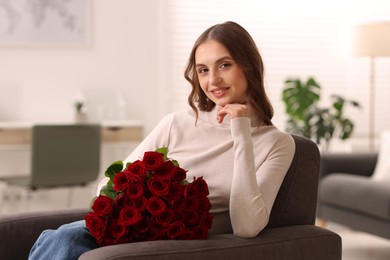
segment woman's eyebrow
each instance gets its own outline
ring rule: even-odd
[[[224,60],[233,60],[233,58],[229,56],[224,56],[220,58],[215,61],[215,64],[219,63]],[[194,66],[197,67],[205,66],[204,64],[198,63]]]

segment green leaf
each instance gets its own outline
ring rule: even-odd
[[[105,172],[105,176],[109,177],[112,182],[115,175],[123,170],[123,162],[121,161],[117,161],[115,162],[114,162],[109,166]]]
[[[185,179],[181,181],[181,185],[185,186],[189,184],[189,182]]]
[[[156,152],[161,153],[164,155],[164,161],[168,160],[167,159],[168,149],[165,147],[160,148],[156,149]]]
[[[172,162],[176,167],[180,167],[179,162],[176,160],[172,160]]]
[[[114,200],[120,193],[115,190],[111,187],[106,185],[107,186],[103,186],[100,191],[100,195],[105,196],[107,196]]]
[[[302,135],[316,141],[319,144],[325,143],[325,148],[329,147],[329,144],[332,138],[337,137],[343,140],[348,139],[351,135],[353,131],[354,125],[352,121],[344,115],[347,105],[360,108],[360,104],[356,101],[346,99],[339,95],[331,95],[332,102],[329,107],[320,107],[319,105],[321,88],[313,77],[309,77],[306,82],[299,79],[287,79],[282,93],[282,99],[285,105],[285,110],[288,116],[286,127],[286,131],[295,134]]]
[[[312,78],[309,78],[305,84],[300,79],[289,79],[285,81],[285,87],[282,94],[282,98],[286,106],[286,113],[292,117],[300,120],[304,120],[305,115],[310,108],[319,101],[320,97],[320,87],[316,81]]]

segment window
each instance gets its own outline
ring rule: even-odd
[[[305,79],[309,76],[315,77],[322,87],[322,99],[324,103],[329,102],[330,94],[340,94],[347,98],[354,99],[360,102],[363,107],[362,111],[347,111],[354,121],[356,126],[354,136],[348,144],[355,149],[362,149],[367,148],[368,125],[369,119],[368,111],[369,59],[353,57],[349,53],[351,44],[350,35],[352,26],[359,23],[389,19],[390,2],[385,0],[376,1],[374,6],[369,0],[355,1],[331,0],[322,2],[305,0],[293,1],[236,1],[232,0],[216,1],[201,0],[193,1],[170,0],[166,9],[170,31],[166,37],[170,68],[169,75],[166,79],[166,84],[172,88],[169,104],[167,110],[172,111],[188,108],[187,99],[190,87],[183,77],[184,70],[192,45],[196,39],[205,29],[214,24],[230,20],[237,22],[247,29],[257,44],[264,60],[266,73],[266,85],[267,91],[275,110],[274,124],[283,130],[285,125],[284,105],[281,100],[281,93],[285,80],[289,77]],[[386,111],[389,107],[386,97],[390,97],[390,58],[377,58],[376,85],[376,128],[377,132],[390,128],[390,121],[386,119]]]

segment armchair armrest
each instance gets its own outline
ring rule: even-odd
[[[103,247],[85,253],[78,259],[83,260],[101,260],[105,259],[128,260],[135,260],[148,259],[161,260],[165,259],[176,260],[222,259],[226,260],[233,259],[253,259],[257,258],[279,260],[289,259],[293,260],[297,259],[315,259],[319,260],[332,259],[341,259],[341,239],[337,234],[325,229],[310,225],[298,225],[285,227],[265,229],[256,238],[246,239],[236,237],[232,234],[224,234],[212,235],[206,240],[166,240],[143,242],[132,243]]]
[[[81,260],[118,259],[171,259],[175,260],[216,259],[252,259],[258,257],[277,260],[286,259],[319,259],[341,259],[341,238],[331,231],[310,225],[298,225],[294,226],[264,229],[259,236],[251,239],[243,239],[230,234],[211,235],[208,240],[173,240],[141,242],[117,245],[99,248],[85,253],[80,257]],[[0,232],[2,239],[0,246],[0,259],[26,259],[33,244],[44,229],[56,228],[63,224],[83,219],[88,210],[83,208],[78,210],[64,210],[34,213],[27,213],[4,215],[0,216]]]
[[[57,228],[61,225],[67,223],[83,219],[89,209],[77,209],[75,210],[64,210],[28,213],[0,215],[0,232],[2,239],[0,245],[0,259],[27,259],[30,249],[43,230],[48,229],[53,229]]]
[[[320,178],[321,178],[332,173],[345,173],[358,175],[365,176],[371,176],[374,172],[378,157],[377,153],[372,152],[370,153],[335,153],[323,154],[321,155],[320,170]]]

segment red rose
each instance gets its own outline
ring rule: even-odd
[[[148,205],[148,200],[144,197],[142,197],[138,199],[131,202],[131,205],[139,211],[141,212],[145,210],[146,208],[147,203]]]
[[[168,194],[170,188],[169,183],[165,180],[158,178],[150,178],[148,182],[148,187],[151,193],[156,196],[163,196]]]
[[[176,213],[181,212],[185,210],[187,206],[187,204],[185,200],[181,198],[178,199],[173,201],[171,205],[172,208]]]
[[[155,169],[154,174],[160,178],[166,179],[167,180],[171,180],[171,178],[173,171],[176,166],[174,165],[172,161],[167,161],[165,162],[157,168]]]
[[[131,200],[135,200],[139,199],[143,196],[144,192],[144,190],[141,184],[137,183],[132,183],[134,184],[131,184],[127,187],[126,192],[127,197]]]
[[[188,184],[185,188],[185,190],[184,194],[186,198],[191,199],[205,197],[209,195],[209,192],[207,184],[203,179],[203,177],[197,178],[197,180],[194,176],[194,180],[193,182]]]
[[[193,186],[194,184],[196,187],[197,192],[199,197],[205,197],[209,195],[209,191],[208,186],[206,182],[203,178],[204,177],[200,177],[196,179],[194,178]]]
[[[153,240],[162,239],[164,235],[167,230],[168,229],[164,226],[160,224],[153,222],[152,221],[151,228],[151,232],[155,235],[153,239]]]
[[[175,215],[173,210],[168,208],[165,211],[158,215],[154,216],[154,218],[155,222],[162,225],[163,226],[168,226],[171,221],[173,220],[174,216]]]
[[[105,236],[101,238],[102,239],[97,240],[97,243],[100,247],[115,244],[115,239],[113,237],[109,236]]]
[[[143,233],[147,232],[150,228],[150,220],[147,216],[143,216],[143,217],[140,222],[138,222],[136,226],[136,230],[141,233]]]
[[[207,212],[211,209],[211,205],[212,206],[208,197],[203,197],[198,200],[199,204],[198,202],[198,210],[201,212]]]
[[[124,194],[120,194],[115,198],[114,203],[117,208],[123,208],[125,205],[127,201],[127,196]]]
[[[194,235],[193,231],[186,229],[182,231],[182,233],[175,239],[182,240],[190,240],[194,238],[195,234]]]
[[[208,228],[204,226],[197,226],[192,229],[192,230],[194,234],[194,239],[207,239],[208,237]]]
[[[199,221],[199,216],[198,212],[197,212],[193,210],[189,210],[185,212],[185,222],[191,225],[196,225]]]
[[[169,225],[169,227],[167,231],[167,236],[172,239],[175,239],[180,236],[185,229],[185,227],[184,223],[179,221],[176,221]]]
[[[206,213],[203,213],[200,219],[199,225],[204,226],[208,228],[209,230],[212,226],[212,224],[213,216],[208,212],[204,212]]]
[[[122,191],[126,189],[130,184],[131,182],[129,176],[130,175],[126,172],[123,171],[118,173],[114,176],[113,182],[114,184],[114,189],[118,191]]]
[[[147,170],[154,170],[160,166],[164,161],[164,154],[157,152],[145,152],[144,154],[143,161]]]
[[[186,180],[186,171],[183,169],[179,167],[175,167],[172,172],[172,174],[171,178],[173,182],[180,182],[184,180],[185,178]]]
[[[113,210],[113,203],[112,199],[106,196],[99,195],[94,201],[92,207],[91,207],[92,209],[95,213],[96,214],[100,216],[107,216],[111,214]]]
[[[187,209],[188,210],[198,211],[199,201],[199,199],[195,198],[191,198],[190,200],[188,197],[186,201]]]
[[[186,216],[185,211],[178,211],[180,212],[175,212],[175,219],[176,221],[180,221],[185,222]]]
[[[160,198],[156,197],[151,197],[148,201],[147,205],[146,206],[147,211],[154,216],[157,215],[158,215],[165,211],[166,207],[166,204]]]
[[[137,224],[142,218],[142,217],[140,213],[136,208],[129,206],[125,207],[120,211],[119,221],[123,224],[123,225],[128,226]]]
[[[93,212],[89,212],[85,217],[86,225],[90,233],[98,240],[99,240],[105,235],[106,231],[106,226],[107,224],[105,218],[99,216],[95,213]]]
[[[164,197],[168,200],[174,200],[172,201],[178,200],[181,196],[183,192],[183,187],[180,183],[174,182],[173,181],[170,185],[168,194]]]
[[[190,183],[184,187],[184,196],[186,200],[195,200],[198,196],[196,188],[194,184],[192,183]]]
[[[138,160],[134,162],[129,164],[126,169],[127,172],[129,172],[130,178],[132,180],[136,182],[143,182],[145,179],[147,175],[146,167],[143,161]]]
[[[121,239],[127,235],[127,227],[120,222],[116,221],[113,222],[111,222],[108,227],[108,232],[114,239],[115,237],[115,243],[118,243]]]

